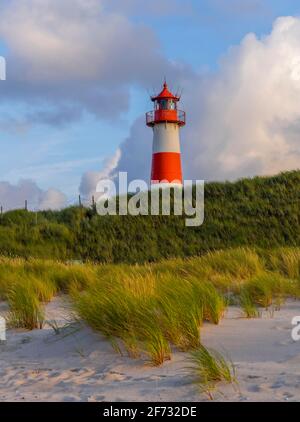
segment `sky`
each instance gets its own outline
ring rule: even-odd
[[[114,177],[118,171],[128,171],[129,179],[140,178],[148,180],[150,171],[152,132],[145,125],[144,113],[153,107],[149,95],[159,91],[165,76],[173,91],[182,90],[181,108],[187,111],[187,125],[182,131],[181,141],[184,176],[194,180],[228,180],[257,175],[266,175],[299,168],[300,150],[300,3],[294,0],[120,0],[0,0],[0,55],[6,59],[8,78],[0,83],[0,203],[6,209],[22,207],[26,198],[31,209],[58,208],[74,203],[80,193],[86,202],[90,202],[98,180],[104,177]]]

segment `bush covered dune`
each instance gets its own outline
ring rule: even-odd
[[[234,372],[221,356],[205,349],[201,342],[201,328],[204,322],[218,325],[229,304],[239,306],[246,318],[258,317],[263,308],[277,310],[287,298],[300,298],[300,226],[299,221],[300,199],[300,170],[273,177],[248,179],[232,183],[208,183],[205,189],[205,222],[201,227],[187,228],[182,217],[99,217],[92,208],[73,207],[57,212],[48,211],[36,213],[20,210],[4,213],[0,219],[0,299],[9,303],[9,322],[10,326],[30,329],[42,328],[45,322],[45,305],[61,292],[69,295],[74,311],[92,328],[106,336],[117,352],[127,354],[133,358],[142,357],[157,366],[172,358],[172,350],[190,351],[198,375],[209,387],[219,380],[234,381]]]
[[[174,259],[146,265],[72,264],[34,259],[10,259],[3,256],[0,260],[0,299],[8,301],[10,309],[10,324],[30,329],[43,327],[44,319],[44,304],[61,292],[69,293],[74,309],[82,319],[94,329],[102,333],[109,339],[116,350],[134,357],[145,356],[153,365],[158,365],[171,358],[173,346],[182,351],[196,350],[201,341],[201,327],[204,320],[217,325],[223,316],[228,304],[234,304],[241,307],[246,317],[258,316],[260,308],[278,308],[287,297],[300,298],[300,248],[280,248],[268,251],[258,251],[248,248],[236,248],[187,259]]]
[[[0,219],[0,254],[12,257],[31,257],[62,260],[75,259],[108,263],[136,263],[151,262],[172,257],[184,257],[204,254],[210,251],[242,246],[249,246],[263,248],[272,248],[284,246],[300,246],[300,224],[299,220],[300,200],[300,170],[271,177],[258,177],[242,180],[232,183],[207,183],[205,187],[205,222],[201,227],[185,228],[184,217],[142,216],[137,217],[125,216],[99,217],[92,208],[71,207],[57,212],[46,211],[37,213],[18,210],[4,213]]]

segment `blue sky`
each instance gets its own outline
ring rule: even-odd
[[[139,31],[145,31],[145,40],[149,36],[150,41],[143,46],[146,55],[153,37],[157,45],[149,59],[153,68],[159,68],[151,80],[151,73],[141,82],[138,75],[135,80],[129,77],[120,83],[120,92],[127,90],[128,96],[124,95],[123,106],[119,108],[117,99],[118,85],[106,75],[102,83],[105,88],[113,83],[114,97],[112,102],[107,94],[98,100],[109,106],[109,113],[91,113],[86,108],[78,112],[78,116],[61,123],[50,124],[40,119],[44,109],[49,111],[49,105],[46,100],[43,105],[43,97],[19,96],[11,85],[19,78],[18,73],[30,70],[30,60],[25,57],[29,50],[22,42],[14,37],[23,37],[21,32],[13,37],[0,18],[0,54],[7,58],[7,81],[0,82],[0,144],[2,153],[0,157],[0,182],[6,181],[16,185],[20,179],[32,179],[43,191],[52,188],[58,189],[67,195],[69,203],[76,198],[82,176],[85,172],[101,170],[108,157],[113,156],[117,148],[128,137],[136,119],[151,108],[147,92],[161,89],[158,82],[159,70],[161,65],[161,79],[166,76],[174,88],[182,76],[172,79],[173,73],[164,75],[164,70],[176,63],[187,68],[187,72],[212,75],[218,71],[220,60],[232,45],[239,45],[247,33],[254,33],[259,37],[271,33],[273,23],[278,16],[298,16],[300,12],[300,5],[298,1],[288,0],[227,0],[177,1],[174,10],[167,1],[165,9],[160,10],[158,1],[156,8],[143,7],[146,2],[134,0],[121,3],[116,0],[110,7]],[[9,19],[18,22],[18,2],[14,2],[16,7],[11,9]],[[140,66],[143,56],[133,56],[131,67]],[[68,11],[64,10],[64,26],[68,21]],[[140,139],[141,143],[151,142],[151,133],[148,139]],[[52,81],[45,95],[55,88]],[[56,100],[50,104],[53,112],[56,106]],[[160,62],[160,57],[169,64],[163,66]],[[96,83],[102,84],[101,77]],[[184,106],[189,106],[184,99]],[[126,51],[123,58],[126,62]],[[56,97],[59,104],[61,98]]]

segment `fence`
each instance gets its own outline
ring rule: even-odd
[[[47,209],[44,210],[39,208],[39,203],[25,199],[24,202],[16,205],[10,206],[5,207],[5,204],[3,202],[0,206],[0,218],[5,212],[9,211],[16,210],[23,210],[35,212],[43,211],[47,211]],[[79,196],[75,199],[69,199],[65,204],[63,208],[71,207],[72,206],[76,206],[83,207],[83,206],[95,208],[96,204],[94,195],[89,199],[82,199],[81,195],[77,195]]]

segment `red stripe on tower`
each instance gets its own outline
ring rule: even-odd
[[[152,184],[159,183],[177,183],[182,184],[181,156],[180,153],[168,152],[162,152],[158,153],[153,153],[152,160],[152,165],[151,180]]]
[[[180,127],[185,126],[185,112],[179,111],[177,107],[180,97],[172,95],[165,81],[162,92],[158,95],[150,99],[154,102],[154,110],[146,113],[146,125],[153,128],[153,150],[152,161],[151,184],[164,183],[171,183],[182,184],[181,154],[180,151]]]

